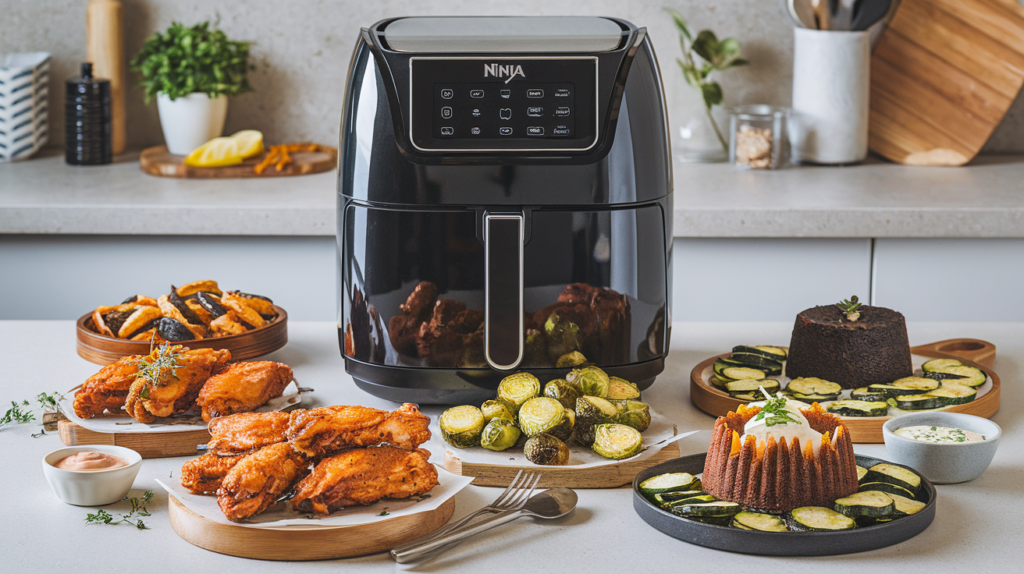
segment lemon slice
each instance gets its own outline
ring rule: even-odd
[[[194,167],[220,167],[240,164],[245,159],[259,154],[263,152],[262,134],[255,130],[243,130],[229,137],[221,137],[215,138],[201,145],[186,156],[184,164]]]

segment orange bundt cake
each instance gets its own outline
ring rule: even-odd
[[[810,406],[780,396],[761,407],[741,405],[738,409],[716,420],[702,478],[705,492],[721,499],[736,502],[751,508],[772,512],[786,512],[801,506],[818,506],[831,507],[835,499],[850,495],[858,490],[856,464],[849,429],[835,416],[827,412],[816,403]]]

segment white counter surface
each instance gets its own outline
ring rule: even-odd
[[[926,531],[911,540],[883,549],[845,556],[790,559],[756,557],[711,550],[675,540],[649,527],[633,512],[630,488],[579,491],[579,506],[569,517],[545,523],[522,519],[475,538],[414,571],[442,571],[495,574],[549,571],[580,572],[784,572],[817,574],[842,571],[920,573],[955,572],[1014,572],[1020,566],[1019,517],[1024,514],[1024,450],[1019,447],[1024,392],[1019,385],[1024,365],[1024,323],[921,323],[909,325],[911,343],[919,344],[956,337],[981,338],[995,343],[999,349],[995,368],[1002,378],[1002,409],[993,419],[1002,426],[1004,437],[992,465],[982,477],[966,484],[938,486],[937,519]],[[156,492],[146,532],[127,526],[86,525],[83,520],[90,509],[65,505],[53,495],[42,476],[40,458],[63,445],[55,433],[31,439],[40,428],[36,423],[0,429],[0,451],[6,456],[2,470],[6,519],[0,522],[0,554],[5,572],[105,572],[128,566],[150,574],[194,572],[386,572],[400,570],[385,554],[343,560],[305,563],[253,561],[216,554],[190,545],[175,534],[167,520],[167,496],[154,480],[176,478],[186,457],[145,460],[134,486],[133,497],[150,488]],[[707,447],[713,420],[689,403],[688,374],[695,363],[743,341],[785,343],[792,327],[787,323],[676,323],[668,368],[643,398],[677,423],[680,430],[704,429],[679,443],[683,455],[702,453]],[[68,390],[99,369],[75,355],[73,322],[0,322],[0,347],[5,362],[0,403],[32,398],[41,391]],[[358,404],[392,409],[395,405],[363,393],[346,377],[333,324],[294,322],[287,347],[267,357],[290,364],[318,404]],[[470,487],[456,496],[455,519],[490,502],[502,489]],[[885,445],[856,445],[857,453],[886,458]],[[111,512],[125,511],[126,502],[106,507]],[[433,417],[439,409],[424,408]]]
[[[798,167],[770,172],[736,170],[725,164],[676,164],[675,172],[674,236],[679,237],[1024,237],[1024,156],[980,156],[970,167],[934,168],[900,166],[875,159],[850,167]],[[186,180],[148,176],[138,169],[136,154],[125,154],[113,166],[67,167],[61,154],[48,150],[39,157],[0,166],[0,234],[207,235],[335,235],[336,175],[332,173],[293,177],[210,180]]]

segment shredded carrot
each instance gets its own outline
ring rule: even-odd
[[[254,169],[256,174],[262,174],[264,170],[275,162],[279,156],[279,152],[276,146],[271,146],[267,154],[262,161],[257,164]]]
[[[287,145],[280,145],[279,148],[281,152],[281,159],[277,163],[275,168],[278,173],[286,166],[292,162],[292,160],[289,154]]]

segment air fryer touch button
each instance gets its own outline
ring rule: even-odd
[[[499,117],[503,120],[507,120],[511,119],[512,113],[511,108],[501,108],[499,111]]]
[[[552,131],[552,135],[557,136],[566,136],[571,135],[571,130],[565,125],[557,125]]]
[[[554,94],[554,97],[559,98],[567,98],[571,96],[570,90],[562,88],[563,89],[557,89]]]
[[[543,136],[545,131],[543,126],[531,126],[527,128],[527,135],[532,136]]]
[[[502,89],[501,91],[500,89],[500,94],[501,98],[505,99],[509,99],[511,96],[511,90],[509,89]]]
[[[482,114],[481,110],[478,108],[474,108],[470,114],[474,117],[480,117]]]
[[[527,89],[527,98],[544,98],[544,89]]]
[[[527,115],[531,117],[542,117],[544,108],[542,107],[527,107]]]
[[[441,97],[444,99],[452,99],[454,96],[454,91],[451,89],[442,89],[441,92]]]
[[[561,106],[556,108],[554,113],[555,117],[568,117],[570,114],[570,108],[566,106]]]
[[[484,90],[480,89],[475,89],[470,91],[470,97],[473,98],[479,99],[484,97]]]
[[[499,131],[500,135],[504,136],[508,136],[512,134],[514,132],[513,131],[512,127],[506,127],[508,126],[504,127],[500,127]]]
[[[481,133],[481,129],[478,127],[474,127],[469,131],[474,135],[478,135]]]
[[[454,128],[452,127],[442,127],[441,130],[441,135],[444,136],[450,136],[454,135]]]
[[[448,119],[452,118],[453,114],[453,110],[451,106],[446,106],[441,108],[441,117],[444,119]]]

